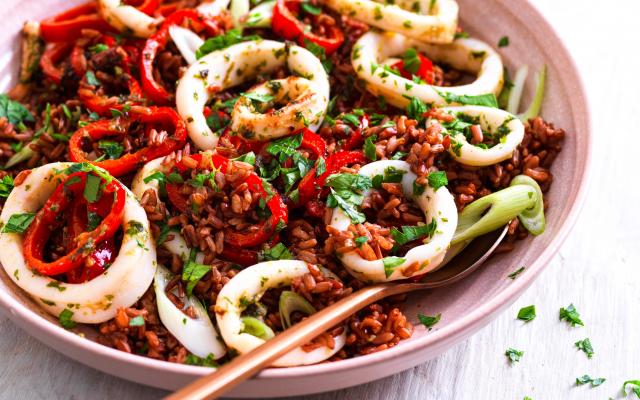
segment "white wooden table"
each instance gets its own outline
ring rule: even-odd
[[[520,399],[527,395],[534,399],[594,399],[621,398],[620,387],[623,381],[640,378],[640,189],[637,166],[640,154],[633,152],[640,141],[640,44],[640,3],[636,0],[599,1],[593,0],[534,0],[566,40],[582,70],[592,101],[596,137],[595,167],[589,198],[580,219],[571,236],[548,268],[515,304],[486,328],[436,359],[397,375],[358,387],[311,397],[317,399]],[[103,399],[134,398],[140,400],[161,397],[165,392],[118,379],[81,365],[46,347],[0,316],[0,399],[44,398]],[[558,321],[558,309],[573,302],[583,316],[585,327],[572,328]],[[520,307],[536,304],[538,317],[528,325],[514,319]],[[575,378],[584,374],[608,379],[599,387],[575,386]],[[596,354],[591,360],[575,349],[574,342],[589,336]],[[520,363],[509,366],[503,353],[509,346],[525,351]]]

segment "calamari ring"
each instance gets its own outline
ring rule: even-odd
[[[461,106],[459,107],[446,107],[442,109],[451,114],[456,116],[460,114],[476,118],[483,129],[492,133],[500,133],[499,130],[508,131],[497,144],[490,148],[484,148],[473,145],[468,142],[464,134],[458,133],[452,136],[451,145],[449,148],[449,152],[454,159],[459,163],[471,166],[489,166],[511,158],[518,145],[523,141],[525,129],[520,119],[506,111],[496,108],[480,106]],[[427,121],[428,124],[433,122]]]
[[[112,26],[121,32],[132,32],[136,37],[147,38],[156,32],[158,20],[157,20],[132,6],[124,4],[121,4],[123,0],[98,0],[98,10],[103,19]]]
[[[203,111],[205,105],[213,94],[253,79],[259,74],[270,73],[281,67],[286,66],[292,72],[313,82],[319,90],[319,94],[328,104],[329,94],[329,83],[327,75],[319,59],[302,47],[269,40],[260,40],[240,43],[221,50],[212,52],[190,66],[179,81],[176,94],[177,110],[187,124],[190,137],[200,149],[215,149],[219,138],[208,126]],[[310,129],[317,130],[327,110],[322,110],[322,114],[310,122]]]
[[[292,280],[309,272],[308,265],[304,261],[290,260],[280,260],[259,263],[242,270],[236,275],[223,287],[218,296],[215,308],[216,316],[221,335],[229,348],[233,348],[242,354],[249,352],[264,343],[265,340],[247,333],[243,333],[244,325],[241,319],[241,315],[245,308],[247,299],[251,301],[258,301],[268,289],[290,285]],[[314,364],[326,360],[338,352],[346,342],[346,328],[342,333],[334,338],[335,344],[333,349],[326,346],[307,352],[300,347],[295,349],[278,359],[273,365],[281,367]]]
[[[475,39],[458,39],[447,45],[431,45],[393,33],[369,32],[361,37],[354,46],[351,57],[353,67],[359,77],[366,82],[367,90],[377,96],[382,96],[391,104],[400,108],[406,108],[412,96],[425,103],[437,106],[444,106],[450,104],[440,94],[449,93],[457,95],[477,95],[493,93],[498,96],[504,83],[502,58],[487,44]],[[451,87],[441,87],[417,83],[389,72],[381,66],[388,58],[400,55],[410,47],[425,54],[433,61],[446,63],[456,69],[477,75],[476,80],[469,84]]]
[[[425,215],[428,224],[435,218],[437,225],[434,235],[424,244],[415,247],[408,251],[404,257],[394,259],[393,267],[385,267],[385,259],[369,261],[361,257],[357,251],[352,251],[341,255],[340,261],[354,277],[366,282],[385,282],[408,278],[412,276],[423,274],[437,269],[443,260],[455,232],[458,218],[457,210],[453,197],[445,186],[435,190],[428,185],[422,194],[416,196],[413,191],[414,183],[417,177],[410,169],[409,164],[404,161],[397,160],[382,160],[365,165],[359,171],[360,175],[368,176],[372,178],[377,175],[384,175],[385,170],[390,167],[404,172],[401,184],[405,193],[410,193],[416,203]],[[341,231],[346,231],[351,223],[350,218],[337,206],[333,212],[330,225]],[[419,263],[419,269],[414,269],[414,263]],[[407,268],[411,273],[405,275]],[[386,265],[391,265],[388,259]],[[371,191],[364,192],[365,196]]]
[[[131,306],[143,295],[152,282],[157,267],[155,246],[152,239],[146,214],[129,190],[125,188],[127,193],[122,226],[125,232],[117,257],[105,273],[87,282],[79,284],[62,283],[50,277],[34,274],[26,264],[22,247],[23,235],[16,233],[0,233],[0,261],[8,275],[16,284],[28,293],[50,314],[57,316],[65,309],[69,309],[74,313],[72,318],[75,322],[96,324],[110,320],[115,316],[117,309]],[[52,163],[33,169],[22,183],[14,188],[7,200],[0,216],[3,225],[14,214],[37,212],[64,178],[64,170],[74,163]],[[142,226],[142,230],[132,235],[127,233],[127,226],[132,223]]]
[[[229,7],[230,0],[214,0],[212,1],[204,1],[197,6],[196,9],[199,13],[205,16],[213,17],[218,15]]]
[[[271,101],[259,104],[264,109],[273,108],[265,113],[261,112],[250,98],[241,96],[235,105],[231,117],[231,129],[247,139],[263,141],[290,135],[294,132],[308,127],[311,121],[315,124],[323,116],[328,104],[327,98],[321,95],[318,86],[307,79],[293,76],[283,79],[271,80],[253,87],[248,93],[275,97]],[[275,108],[278,103],[286,103],[280,108]]]
[[[457,27],[458,11],[459,7],[454,0],[438,0],[434,3],[432,0],[402,1],[384,3],[368,0],[327,0],[325,4],[339,13],[356,19],[386,31],[396,32],[423,42],[443,44],[453,42]]]

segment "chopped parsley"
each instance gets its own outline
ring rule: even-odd
[[[577,325],[584,326],[584,322],[580,319],[580,315],[573,304],[571,304],[566,308],[561,308],[559,312],[559,320],[565,320],[569,323],[574,327]]]
[[[254,152],[250,152],[246,153],[238,157],[233,159],[239,161],[247,163],[253,165],[255,165],[256,156]]]
[[[442,171],[434,171],[436,172],[431,172],[428,176],[428,184],[435,190],[437,190],[442,187],[447,185],[448,183],[446,172]]]
[[[412,74],[416,74],[421,66],[421,60],[417,52],[414,48],[409,48],[402,54],[403,66],[404,70]]]
[[[35,217],[35,213],[21,213],[19,214],[14,214],[9,217],[9,219],[2,229],[2,232],[7,233],[24,233],[30,225]]]
[[[393,238],[397,245],[402,245],[406,244],[423,237],[432,237],[435,232],[437,228],[437,223],[434,217],[431,222],[431,223],[423,225],[415,226],[402,226],[401,231],[394,227],[391,230],[391,234]]]
[[[513,280],[515,280],[525,269],[525,267],[523,266],[521,267],[507,276],[509,278]]]
[[[372,183],[370,178],[362,175],[341,173],[342,174],[333,174],[328,177],[325,182],[325,186],[330,187],[330,193],[327,199],[327,207],[332,208],[340,207],[351,220],[355,224],[363,223],[366,219],[364,214],[358,208],[361,204],[363,200],[362,192],[372,188]]]
[[[98,80],[93,71],[89,70],[85,73],[85,77],[88,84],[92,86],[100,86],[101,84],[99,80]]]
[[[498,104],[496,96],[492,93],[480,95],[457,95],[453,93],[447,92],[441,92],[436,90],[440,96],[448,103],[457,103],[463,105],[472,105],[485,106],[489,107],[498,108]]]
[[[510,41],[508,36],[504,36],[500,38],[498,42],[498,47],[503,48],[501,47],[506,47],[509,45]]]
[[[536,316],[536,312],[535,305],[531,305],[526,307],[520,309],[520,310],[517,315],[517,319],[528,322],[533,320]]]
[[[193,261],[189,261],[183,268],[182,276],[182,280],[187,283],[186,291],[187,295],[191,295],[194,288],[199,281],[203,278],[205,274],[212,270],[209,265],[198,264]]]
[[[427,105],[415,97],[411,97],[410,102],[406,109],[407,115],[410,119],[414,119],[418,121],[423,121],[423,114],[427,112],[429,108]]]
[[[367,243],[368,239],[368,237],[366,236],[360,236],[355,238],[355,242],[357,247],[360,248],[363,244]]]
[[[317,16],[321,14],[323,10],[319,7],[315,6],[310,3],[306,2],[302,2],[301,4],[300,2],[300,7],[304,12]]]
[[[219,367],[218,363],[216,362],[213,354],[209,354],[206,358],[202,358],[197,356],[193,354],[189,354],[185,360],[185,364],[190,365],[201,366],[206,367],[215,368]]]
[[[12,177],[8,175],[6,175],[0,179],[0,198],[7,198],[14,187],[14,181]]]
[[[139,315],[130,319],[129,324],[129,326],[135,327],[139,326],[143,326],[145,325],[145,321],[143,317],[144,316]]]
[[[506,352],[505,353],[510,363],[519,362],[524,353],[523,351],[520,351],[513,348],[508,348]]]
[[[430,331],[433,327],[435,325],[439,322],[441,318],[441,314],[439,312],[437,315],[433,316],[427,316],[422,314],[418,314],[418,318],[420,322],[421,323]]]
[[[99,196],[101,181],[100,177],[90,174],[86,176],[85,188],[84,186],[83,197],[90,203],[94,203],[98,200],[100,196]]]
[[[196,58],[199,59],[208,54],[214,51],[226,48],[235,44],[247,41],[259,40],[261,37],[257,35],[243,36],[239,29],[233,29],[226,32],[225,34],[209,38],[196,50]]]
[[[114,141],[104,140],[98,141],[98,148],[104,151],[104,155],[100,158],[112,159],[110,160],[118,159],[122,154],[124,150],[123,146],[119,143]]]
[[[304,47],[320,60],[323,67],[328,74],[333,68],[333,64],[331,60],[327,58],[326,54],[326,50],[321,46],[305,38],[304,39]],[[304,7],[304,5],[309,3],[302,3]]]
[[[71,329],[75,327],[76,326],[76,322],[72,320],[72,318],[74,313],[70,310],[65,308],[59,315],[59,321],[62,326],[66,329]]]
[[[591,387],[595,387],[599,386],[607,380],[604,378],[593,378],[588,375],[584,375],[576,378],[576,385],[583,385],[589,383],[591,383]]]
[[[5,117],[12,125],[20,127],[20,126],[24,127],[24,122],[34,122],[34,117],[25,106],[18,102],[12,100],[5,94],[0,94],[0,117]]]
[[[625,397],[627,395],[626,386],[629,385],[634,385],[631,389],[636,395],[639,399],[640,397],[640,380],[628,380],[623,383],[622,387],[622,391]]]
[[[401,257],[389,256],[391,257],[386,257],[382,259],[385,274],[386,278],[389,278],[394,272],[396,267],[397,267],[403,264],[406,260],[406,259]]]
[[[265,261],[284,260],[290,260],[294,258],[287,248],[283,243],[279,243],[274,246],[268,249],[266,249],[260,252],[260,259]]]
[[[377,139],[377,135],[371,135],[365,139],[364,148],[363,146],[364,153],[367,158],[372,161],[376,161],[377,159],[376,149],[375,142]]]
[[[242,94],[242,96],[256,103],[267,103],[271,102],[276,98],[272,95],[264,94],[257,93],[255,92],[246,92]]]
[[[589,338],[585,338],[585,339],[575,342],[575,346],[586,354],[589,359],[591,359],[594,353],[594,350],[591,343]]]

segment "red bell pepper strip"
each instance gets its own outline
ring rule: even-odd
[[[238,264],[242,266],[250,266],[255,264],[259,262],[259,256],[260,252],[259,250],[239,248],[228,244],[225,244],[221,253],[220,256],[224,260]],[[271,248],[272,247],[279,243],[280,236],[277,233],[271,240],[269,244]]]
[[[314,154],[316,159],[320,157],[324,157],[326,152],[326,144],[322,137],[310,130],[305,128],[303,131],[302,141],[300,147],[301,148],[309,151]]]
[[[168,16],[156,33],[146,41],[143,51],[143,55],[140,59],[140,66],[142,87],[146,95],[157,104],[162,105],[170,105],[173,101],[175,95],[166,90],[155,78],[154,71],[154,65],[157,54],[162,51],[165,47],[169,38],[169,28],[173,25],[181,25],[188,19],[191,25],[198,31],[205,30],[209,36],[216,36],[220,33],[220,29],[217,24],[212,19],[203,17],[195,9],[183,9],[175,12]]]
[[[412,80],[414,75],[424,81],[428,84],[433,84],[435,79],[434,73],[434,69],[432,61],[422,54],[418,54],[420,65],[418,69],[415,74],[410,72],[405,69],[404,62],[403,60],[398,61],[391,66],[392,69],[396,69],[401,75],[403,77],[407,79]]]
[[[325,182],[329,175],[339,172],[341,167],[356,164],[362,164],[366,163],[366,159],[364,155],[361,151],[342,151],[333,154],[326,159],[326,172],[319,176],[316,176],[316,168],[311,169],[301,180],[298,186],[299,195],[297,204],[300,205],[306,204],[313,200],[317,200],[321,193]]]
[[[172,108],[164,107],[133,107],[126,115],[114,119],[96,121],[77,130],[71,137],[69,141],[69,150],[71,161],[80,162],[88,162],[104,169],[114,176],[121,176],[134,170],[143,164],[153,159],[165,156],[183,147],[187,137],[186,127],[181,117]],[[138,122],[148,127],[158,127],[174,133],[159,144],[149,145],[133,153],[126,154],[117,159],[111,160],[94,161],[87,159],[83,146],[86,140],[94,142],[106,137],[126,136],[129,125],[133,122]]]
[[[93,230],[89,232],[82,232],[76,237],[73,249],[63,256],[51,262],[44,261],[44,250],[49,238],[60,225],[59,214],[72,205],[73,199],[81,197],[86,183],[87,173],[77,172],[69,175],[66,180],[57,187],[38,213],[25,233],[23,241],[23,251],[28,267],[43,275],[52,276],[65,273],[81,266],[87,257],[96,249],[96,245],[113,237],[120,227],[124,213],[126,193],[122,185],[114,179],[109,182],[102,181],[105,185],[101,196],[112,196],[114,202],[109,212],[99,225]]]
[[[272,23],[272,28],[275,33],[285,39],[290,40],[297,40],[301,46],[305,46],[305,39],[324,48],[326,55],[332,54],[341,46],[344,41],[344,34],[340,28],[334,25],[325,26],[326,35],[322,36],[312,33],[304,23],[296,18],[300,11],[300,5],[303,0],[277,0],[273,10]]]
[[[55,43],[47,47],[40,59],[40,67],[47,78],[57,85],[60,85],[65,71],[59,65],[63,60],[69,56],[73,48],[73,43]]]
[[[353,150],[362,148],[364,141],[363,133],[364,129],[368,128],[369,124],[369,117],[365,114],[359,118],[360,123],[356,130],[352,132],[348,139],[342,147],[342,150]]]
[[[74,72],[79,78],[83,77],[86,72],[87,68],[87,61],[85,55],[85,46],[81,45],[81,41],[77,41],[71,53],[70,60],[71,66]],[[111,36],[105,35],[101,35],[98,42],[106,45],[111,48],[117,45],[116,39]]]
[[[96,1],[91,1],[68,10],[52,18],[45,19],[40,23],[41,35],[46,42],[70,42],[74,41],[81,36],[83,29],[90,29],[102,32],[115,31],[97,12]]]

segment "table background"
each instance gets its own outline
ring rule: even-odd
[[[527,395],[534,399],[592,399],[621,398],[620,387],[623,381],[640,378],[640,188],[635,175],[640,154],[634,153],[640,134],[635,118],[640,116],[640,3],[636,0],[599,1],[593,0],[532,0],[558,29],[579,64],[590,95],[596,135],[593,176],[590,193],[580,220],[559,253],[539,278],[516,303],[482,331],[437,358],[415,368],[382,380],[349,389],[308,397],[314,400],[347,399],[520,399]],[[4,315],[0,317],[0,398],[149,399],[161,397],[165,392],[125,381],[81,365],[46,347],[15,326]],[[558,309],[573,302],[581,314],[586,326],[573,328],[558,319]],[[527,324],[514,319],[520,307],[536,304],[538,318]],[[596,388],[575,385],[575,378],[584,374],[608,379],[604,384]],[[590,337],[596,355],[590,360],[574,348],[574,341]],[[509,346],[525,351],[522,360],[511,367],[503,354]],[[523,0],[510,0],[515,4]]]

